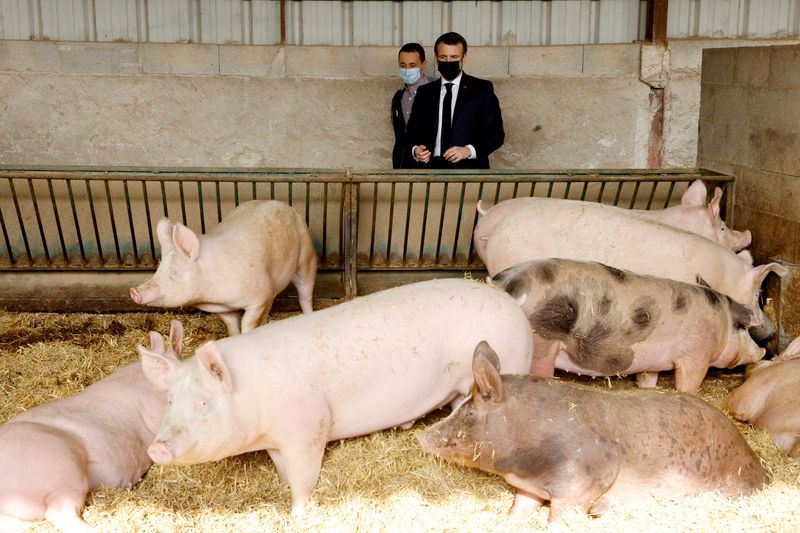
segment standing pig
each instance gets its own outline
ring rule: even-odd
[[[410,426],[414,420],[468,393],[471,385],[471,352],[481,338],[496,344],[505,368],[513,372],[529,372],[531,363],[532,337],[527,320],[512,297],[483,283],[460,279],[444,279],[410,284],[365,296],[330,308],[264,325],[251,332],[202,345],[191,359],[181,362],[141,349],[143,368],[150,381],[163,390],[169,390],[170,406],[149,453],[156,463],[197,463],[266,448],[282,479],[290,484],[293,514],[301,514],[317,482],[326,442],[400,426]]]
[[[720,216],[720,201],[723,193],[719,187],[715,188],[715,195],[706,207],[706,188],[701,180],[695,180],[682,195],[681,205],[663,209],[645,210],[629,210],[617,207],[622,213],[637,215],[664,223],[697,234],[720,244],[733,251],[741,250],[751,243],[751,235],[749,230],[742,232],[729,229]],[[479,200],[477,206],[479,217],[473,235],[474,246],[480,258],[486,263],[486,248],[489,235],[494,228],[505,216],[521,207],[543,201],[557,204],[566,201],[561,199],[532,197],[521,197],[503,201],[484,211]]]
[[[199,236],[184,225],[162,218],[156,226],[162,257],[159,267],[153,277],[138,287],[130,289],[131,298],[138,304],[169,307],[189,306],[217,314],[227,326],[229,336],[240,333],[238,309],[245,310],[241,319],[241,332],[254,329],[268,313],[276,296],[292,281],[297,290],[303,313],[312,313],[312,296],[317,266],[317,258],[307,226],[293,208],[281,202],[252,200],[241,204],[218,225],[205,234]]]
[[[491,281],[516,299],[529,319],[534,335],[534,351],[533,374],[540,376],[553,376],[554,368],[589,376],[636,375],[640,387],[655,387],[659,371],[675,370],[675,387],[680,392],[696,394],[709,367],[726,368],[757,361],[763,358],[765,350],[757,346],[745,328],[760,324],[760,312],[756,307],[740,304],[708,287],[641,275],[592,262],[557,259],[546,259],[521,263],[498,274]]]
[[[61,531],[93,531],[80,517],[87,494],[99,486],[128,488],[139,482],[152,463],[147,454],[147,446],[152,440],[164,414],[167,397],[145,380],[141,363],[137,362],[121,368],[77,394],[31,409],[16,416],[0,427],[0,530],[23,528],[27,523],[45,518]],[[178,362],[184,330],[179,322],[173,319],[170,334],[170,346],[166,348],[163,338],[156,332],[150,332],[151,350],[166,360]]]
[[[594,203],[565,200],[557,204],[543,200],[519,208],[502,219],[491,232],[487,245],[486,265],[490,276],[524,261],[554,257],[599,262],[615,268],[693,284],[699,275],[714,289],[738,302],[755,305],[762,281],[770,271],[783,276],[789,271],[778,262],[752,267],[741,257],[720,245],[697,235],[659,222],[628,214],[617,208]]]
[[[548,378],[528,376],[499,376],[500,363],[489,345],[482,343],[476,348],[473,365],[474,382],[471,395],[447,418],[433,425],[418,436],[423,450],[464,465],[501,475],[516,491],[511,513],[515,517],[527,517],[546,501],[550,502],[549,521],[556,521],[567,508],[576,506],[588,513],[600,514],[612,504],[629,504],[657,498],[676,498],[714,491],[732,497],[749,494],[767,482],[767,476],[758,459],[731,421],[719,410],[692,396],[643,390],[609,391]]]
[[[774,443],[788,455],[800,460],[800,394],[800,336],[792,341],[780,355],[771,361],[762,361],[757,369],[727,398],[726,407],[734,418],[751,424],[755,427],[764,429],[769,433]]]

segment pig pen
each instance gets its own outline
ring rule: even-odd
[[[638,209],[662,208],[679,203],[682,192],[695,178],[724,188],[725,217],[733,227],[733,178],[701,170],[494,171],[488,174],[334,170],[19,168],[0,168],[0,377],[4,399],[0,423],[26,409],[74,393],[136,358],[136,344],[147,344],[147,331],[169,332],[169,319],[179,317],[186,327],[185,354],[190,355],[199,344],[225,335],[223,323],[211,315],[141,312],[128,298],[127,289],[150,276],[159,258],[153,233],[159,217],[167,215],[203,233],[236,204],[253,198],[282,200],[294,206],[309,226],[321,261],[314,308],[399,284],[442,276],[482,278],[486,273],[471,243],[478,199],[487,207],[516,196],[546,196],[589,200]],[[521,528],[504,518],[514,493],[502,479],[422,455],[413,433],[445,415],[439,412],[416,424],[412,431],[389,431],[329,444],[311,508],[301,520],[291,518],[289,490],[281,485],[267,453],[256,452],[208,464],[180,467],[155,465],[142,482],[131,490],[101,488],[90,495],[82,516],[101,531],[307,531],[423,531],[427,530],[516,531]],[[772,476],[769,486],[755,495],[735,501],[710,495],[681,501],[654,501],[651,505],[616,509],[598,519],[572,513],[566,518],[568,530],[609,531],[655,529],[662,531],[798,530],[800,512],[793,511],[800,492],[800,470],[762,432],[737,424]],[[711,370],[699,395],[716,406],[744,379],[740,370]],[[279,320],[297,305],[290,288],[278,300],[269,320]],[[615,388],[633,387],[631,379],[590,380],[593,386]],[[533,530],[546,528],[547,507],[522,525]],[[673,384],[667,375],[658,382],[666,390]],[[51,531],[49,524],[40,522],[32,530]],[[138,311],[114,314],[95,314],[113,311]]]

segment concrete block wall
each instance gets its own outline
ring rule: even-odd
[[[800,45],[704,50],[699,127],[698,162],[703,167],[731,174],[736,177],[735,225],[739,228],[749,228],[753,233],[753,253],[761,259],[776,258],[800,264],[800,113]]]

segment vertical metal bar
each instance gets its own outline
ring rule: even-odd
[[[633,209],[635,205],[637,199],[639,188],[641,184],[641,182],[640,181],[636,181],[634,190],[629,207],[629,209]]]
[[[671,201],[671,199],[676,183],[674,180],[670,182],[670,186],[668,190],[668,192],[666,196],[666,199],[662,208],[668,208]]]
[[[391,190],[389,208],[388,234],[387,241],[387,250],[386,255],[387,261],[387,265],[389,265],[391,261],[391,248],[393,229],[394,217],[394,207],[396,186],[396,182],[391,182]]]
[[[311,182],[306,182],[305,187],[306,192],[305,197],[305,221],[306,225],[310,225],[310,214],[311,192]]]
[[[15,261],[15,257],[12,250],[8,233],[8,231],[2,211],[2,204],[0,204],[0,226],[2,230],[7,253],[9,260],[9,265],[14,265]]]
[[[217,220],[217,224],[221,223],[222,218],[221,205],[221,199],[220,184],[218,180],[214,182],[215,186],[216,204]]]
[[[43,223],[41,218],[35,193],[32,183],[32,179],[28,178],[28,183],[35,214],[44,251],[45,256],[48,264],[50,264],[51,260],[44,230]]]
[[[141,181],[142,186],[142,190],[144,205],[147,227],[147,233],[150,247],[151,255],[155,262],[155,251],[153,230],[152,223],[152,219],[150,210],[148,194],[145,180]]]
[[[583,184],[582,191],[580,196],[580,200],[583,201],[585,201],[586,195],[588,188],[588,182],[584,182]]]
[[[618,207],[623,186],[623,182],[617,182],[617,188],[613,205]]]
[[[477,224],[478,218],[477,204],[475,211],[473,215],[473,220],[471,230],[467,260],[468,264],[471,265],[474,259],[474,232]],[[478,190],[477,201],[481,201],[483,192],[484,182],[480,182]]]
[[[418,261],[418,265],[421,265],[423,256],[427,219],[428,209],[430,194],[430,189],[431,183],[429,180],[426,185],[423,216],[422,223],[422,227],[419,252]]]
[[[323,206],[322,229],[322,259],[323,263],[327,261],[327,240],[328,222],[327,218],[328,200],[328,184],[326,181],[323,185]]]
[[[518,191],[519,183],[517,180],[514,184],[512,192],[512,198],[516,198],[517,196]]]
[[[571,181],[567,181],[566,184],[566,186],[563,199],[568,199],[572,183]]]
[[[257,184],[254,180],[252,183],[252,198],[250,199],[254,200],[257,199],[257,188],[256,186]]]
[[[466,186],[466,182],[462,182],[461,186],[461,190],[458,213],[456,226],[453,244],[453,248],[451,258],[451,264],[455,264],[456,258],[456,253],[458,246],[458,240],[460,231],[460,227],[463,219],[463,212],[465,193]]]
[[[537,184],[537,182],[533,181],[531,183],[531,188],[529,196],[532,197],[536,196],[535,195],[535,191]]]
[[[601,182],[601,184],[600,189],[598,195],[597,201],[598,203],[602,203],[602,199],[604,192],[605,187],[607,182],[605,180]]]
[[[357,236],[358,204],[359,184],[352,182],[352,176],[349,168],[347,171],[347,181],[345,184],[345,200],[344,204],[345,216],[344,224],[345,256],[344,282],[345,286],[345,298],[351,298],[357,296]]]
[[[18,222],[22,235],[23,241],[28,258],[31,263],[33,262],[33,258],[30,246],[21,211],[18,198],[15,189],[12,178],[9,178],[9,184],[17,216]]]
[[[131,238],[133,250],[134,258],[137,264],[139,263],[138,247],[136,239],[135,227],[134,225],[129,192],[128,185],[127,181],[123,181],[123,187],[128,218]]]
[[[93,196],[91,191],[90,180],[85,181],[87,193],[89,203],[96,243],[97,252],[99,257],[100,263],[104,265],[105,263],[105,258],[101,243],[95,207],[94,208]]]
[[[288,204],[293,207],[293,182],[288,182]],[[274,198],[274,193],[273,195],[273,200]],[[274,181],[273,184],[274,186]]]
[[[276,182],[272,181],[270,183],[270,198],[271,200],[275,200],[275,183]]]
[[[187,226],[187,220],[185,202],[185,197],[183,184],[182,180],[179,184],[179,194],[181,209],[182,219],[182,223]]]
[[[497,204],[499,200],[501,185],[503,185],[499,182],[497,183],[496,183],[494,199],[492,206],[497,205]]]
[[[239,182],[234,182],[234,206],[238,208],[239,202]]]
[[[377,182],[373,184],[373,193],[372,212],[370,234],[370,244],[367,264],[371,265],[373,264],[374,256],[374,248],[376,225],[376,218],[378,198],[378,184]],[[386,260],[388,264],[388,254]]]
[[[167,197],[165,187],[165,183],[163,180],[159,180],[160,188],[163,207],[163,216],[169,218],[168,209]]]
[[[552,192],[554,184],[555,183],[551,180],[548,184],[548,188],[546,197],[549,198],[553,197],[552,196]]]
[[[412,204],[413,193],[413,189],[414,183],[409,181],[408,196],[407,198],[406,215],[403,248],[402,259],[402,263],[405,267],[407,261],[408,241],[410,226],[410,220]]]
[[[441,250],[441,245],[445,215],[447,203],[448,187],[449,184],[446,181],[444,184],[442,200],[442,204],[439,223],[437,241],[436,250],[436,254],[434,260],[434,264],[438,264]]]
[[[200,214],[200,218],[201,234],[206,233],[205,227],[204,204],[202,187],[202,183],[199,179],[197,182],[198,198],[198,202]]]
[[[58,234],[61,247],[62,255],[65,264],[69,263],[62,227],[52,183],[52,179],[48,178],[47,183],[54,215]]]
[[[122,262],[121,252],[120,251],[119,240],[117,232],[111,196],[110,192],[109,181],[104,181],[107,204],[109,212],[111,226],[112,230],[112,234],[114,239],[115,248],[118,264]]]
[[[656,182],[652,182],[652,186],[648,200],[647,204],[646,209],[649,210],[651,209],[652,203],[658,183]]]

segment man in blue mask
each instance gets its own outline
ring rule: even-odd
[[[395,142],[392,155],[393,168],[417,168],[421,166],[412,159],[404,152],[406,127],[411,113],[412,105],[419,87],[434,79],[425,74],[426,64],[424,47],[417,43],[407,43],[402,46],[398,54],[398,59],[400,70],[400,77],[405,86],[398,90],[393,97],[391,105],[391,112],[395,138]]]
[[[406,131],[406,153],[423,168],[447,169],[452,168],[489,168],[488,156],[503,144],[505,135],[500,107],[491,82],[471,76],[463,72],[467,51],[467,41],[458,33],[448,32],[438,38],[434,47],[438,70],[442,77],[418,89]]]

